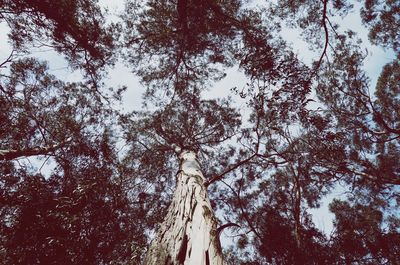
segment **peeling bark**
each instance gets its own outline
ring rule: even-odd
[[[171,205],[170,205],[166,216],[149,248],[144,264],[147,265],[177,265],[181,264],[188,265],[218,265],[223,264],[222,253],[217,233],[216,220],[208,198],[206,186],[204,185],[205,179],[196,158],[196,153],[192,151],[184,151],[179,155],[180,161],[180,167],[177,176],[176,187]]]

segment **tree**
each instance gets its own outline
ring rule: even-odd
[[[383,218],[382,213],[376,205],[364,205],[357,202],[352,205],[346,202],[335,201],[330,205],[331,209],[336,215],[335,225],[337,228],[333,247],[339,255],[338,259],[345,263],[357,262],[369,264],[386,264],[395,264],[399,262],[398,256],[393,256],[392,253],[398,253],[398,244],[399,236],[392,225],[388,230],[382,228],[382,224]]]
[[[114,111],[102,102],[97,92],[91,91],[85,83],[65,83],[48,73],[47,65],[32,58],[14,61],[10,67],[10,75],[3,76],[0,95],[2,120],[0,132],[2,149],[0,158],[1,184],[1,258],[4,264],[19,264],[36,263],[57,264],[64,263],[75,264],[84,263],[91,264],[124,262],[138,259],[146,237],[140,225],[131,222],[135,215],[142,215],[142,203],[137,202],[133,203],[129,198],[121,178],[123,168],[116,163],[115,139],[110,136],[112,125],[110,118],[115,116]],[[46,162],[53,164],[51,173],[45,174]],[[40,168],[35,168],[30,161],[40,164]]]
[[[1,73],[0,87],[1,119],[0,129],[1,215],[0,257],[7,264],[38,263],[141,264],[396,264],[400,253],[396,243],[399,239],[399,108],[398,15],[398,5],[392,1],[363,1],[360,14],[364,25],[370,29],[370,41],[393,51],[397,57],[385,66],[375,87],[371,87],[368,74],[362,67],[366,56],[355,31],[345,30],[335,18],[346,15],[355,8],[349,1],[267,1],[256,8],[245,1],[193,0],[127,1],[120,23],[108,22],[96,1],[81,0],[54,3],[47,1],[0,1],[0,20],[8,22],[14,53],[0,65],[10,68]],[[115,109],[124,89],[107,91],[102,79],[119,54],[146,88],[143,110],[123,114]],[[28,44],[51,46],[64,56],[73,68],[83,70],[82,81],[64,82],[49,73],[46,63],[28,57]],[[226,70],[236,66],[246,78],[246,85],[234,87],[227,97],[215,99],[206,98],[207,89],[217,90],[213,83],[224,78]],[[318,228],[309,211],[320,207],[328,195],[339,192],[343,195],[331,202],[330,210],[335,216],[330,236]],[[303,59],[280,31],[284,23],[298,30],[316,55],[311,63]],[[232,231],[235,244],[223,250],[218,239],[225,228]],[[50,163],[50,173],[43,173],[46,161]],[[40,165],[28,165],[32,159]]]
[[[69,152],[73,159],[64,158],[62,162],[58,161],[61,167],[49,177],[45,178],[42,174],[30,175],[29,170],[17,169],[10,163],[2,163],[1,168],[3,176],[2,186],[1,215],[2,222],[1,229],[2,236],[1,253],[3,264],[82,264],[118,264],[132,260],[137,260],[140,255],[140,247],[131,245],[133,240],[138,244],[144,244],[146,238],[141,231],[141,226],[130,221],[137,215],[141,215],[142,209],[138,206],[133,208],[128,200],[123,186],[112,181],[113,157],[107,154],[106,146],[102,147],[103,152],[98,156],[96,145],[107,145],[106,139],[102,139],[97,143],[92,143],[84,153],[82,144],[73,152]]]
[[[171,204],[160,228],[148,251],[145,263],[150,264],[168,263],[177,264],[181,263],[194,264],[200,263],[217,264],[222,264],[222,254],[218,236],[217,223],[207,193],[206,184],[197,156],[198,150],[211,147],[231,137],[239,123],[238,116],[227,101],[219,102],[215,100],[197,102],[195,98],[189,102],[183,100],[171,103],[164,110],[148,114],[143,118],[144,114],[138,114],[136,120],[132,116],[130,122],[123,120],[123,124],[133,124],[126,129],[129,140],[133,144],[132,150],[144,149],[150,151],[152,157],[162,154],[165,163],[158,164],[156,170],[160,171],[163,167],[168,168],[165,164],[168,160],[167,156],[178,158],[179,170],[176,176],[176,185]],[[150,173],[147,168],[144,173],[147,180],[152,177],[146,175]],[[172,167],[168,172],[174,171],[176,165]]]
[[[393,117],[395,108],[389,110],[385,119],[379,108],[379,101],[374,102],[369,93],[368,77],[362,69],[362,62],[365,57],[359,48],[354,32],[350,31],[341,33],[338,25],[331,21],[336,14],[345,15],[354,7],[346,1],[301,2],[279,1],[259,10],[246,8],[241,1],[232,5],[218,1],[206,1],[199,3],[192,1],[149,1],[143,11],[135,1],[127,8],[127,58],[144,84],[148,85],[147,100],[162,108],[179,98],[193,100],[186,93],[199,96],[208,84],[207,80],[220,77],[221,68],[239,65],[248,78],[247,88],[232,91],[247,100],[251,112],[249,120],[233,137],[239,145],[210,155],[199,146],[200,154],[222,164],[218,165],[203,160],[208,166],[210,178],[206,183],[209,187],[211,196],[219,210],[226,210],[227,221],[234,220],[250,231],[251,236],[244,235],[239,242],[243,249],[241,257],[235,256],[233,264],[240,260],[257,264],[264,262],[275,264],[330,264],[343,261],[330,254],[340,241],[340,234],[329,239],[314,227],[307,209],[319,207],[321,199],[340,184],[347,185],[356,198],[361,190],[382,202],[385,198],[391,203],[379,205],[380,210],[389,213],[397,185],[397,165],[395,157],[398,157],[398,143],[394,125],[399,117]],[[310,45],[322,51],[311,66],[301,62],[291,49],[279,36],[279,24],[282,20],[300,28]],[[311,91],[315,91],[321,108],[314,111],[309,107]],[[286,235],[286,240],[277,241],[276,230]],[[378,257],[379,262],[390,262],[391,256]],[[171,127],[175,136],[185,126]],[[151,247],[163,245],[157,236]],[[170,91],[165,102],[159,92]],[[379,141],[389,142],[391,147],[383,147]],[[257,247],[252,253],[248,251],[249,244]],[[363,258],[374,253],[369,250],[364,252]],[[221,60],[214,60],[217,51],[221,56]],[[179,264],[180,260],[171,259],[172,264]],[[371,7],[367,0],[364,12]],[[385,219],[384,225],[396,220]],[[166,231],[164,222],[159,231]],[[166,122],[163,132],[171,126]],[[357,261],[356,252],[349,251]],[[390,38],[381,43],[391,43]],[[263,20],[264,14],[270,21]],[[182,196],[178,201],[185,202]]]
[[[141,223],[132,223],[134,216],[143,215],[144,203],[138,199],[139,190],[132,189],[129,195],[126,189],[123,171],[128,171],[118,164],[113,122],[117,112],[110,107],[120,100],[122,90],[107,92],[100,78],[112,60],[111,56],[115,39],[100,22],[103,18],[99,7],[93,1],[79,1],[58,3],[38,1],[2,1],[0,5],[0,21],[9,24],[11,31],[9,36],[14,50],[1,65],[0,94],[0,173],[0,228],[1,232],[0,255],[3,264],[118,264],[130,261],[135,262],[140,259],[146,240],[145,232]],[[59,52],[65,55],[71,66],[84,70],[83,80],[75,82],[65,82],[53,75],[47,63],[29,56],[29,45],[53,47]]]

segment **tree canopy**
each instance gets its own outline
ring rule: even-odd
[[[226,264],[400,264],[400,43],[400,2],[388,0],[362,0],[355,3],[346,0],[296,1],[149,0],[145,1],[126,0],[121,14],[114,20],[96,0],[50,1],[16,1],[0,0],[0,22],[9,29],[8,40],[12,51],[8,58],[0,58],[0,213],[0,259],[6,264],[141,264],[156,229],[165,215],[175,187],[179,161],[175,148],[197,152],[213,209],[220,225],[227,224],[232,244],[222,244]],[[124,90],[136,87],[108,87],[106,80],[117,62],[123,62],[146,89],[141,108],[129,113],[120,110]],[[362,26],[368,30],[369,42],[382,48],[391,59],[380,70],[375,84],[373,74],[364,67],[369,54],[358,33],[361,29],[340,22],[354,12],[359,15]],[[78,81],[66,81],[52,71],[48,62],[34,57],[33,48],[55,50],[79,77]],[[238,84],[221,98],[211,96],[227,89],[220,86],[220,80],[232,77],[226,73],[233,68],[246,79],[245,85]],[[331,232],[322,230],[314,220],[311,212],[327,205],[333,216]],[[288,35],[288,28],[297,30],[299,40],[306,43],[312,56],[304,57]]]

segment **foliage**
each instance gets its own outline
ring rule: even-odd
[[[72,67],[85,69],[89,77],[93,79],[99,69],[113,62],[113,50],[116,44],[116,31],[117,27],[113,25],[106,27],[104,15],[96,1],[91,0],[57,1],[40,1],[36,0],[24,1],[16,1],[2,0],[0,3],[0,21],[4,21],[10,26],[9,40],[15,51],[19,53],[24,52],[29,53],[30,47],[50,47],[63,54]]]
[[[398,35],[399,30],[398,21],[398,15],[400,11],[400,4],[395,1],[388,1],[366,0],[364,3],[364,7],[362,8],[360,13],[364,23],[366,23],[370,29],[369,36],[370,39],[373,43],[381,45],[388,48],[391,48],[398,53],[400,50],[400,45]]]
[[[0,247],[3,264],[26,264],[30,263],[63,264],[84,264],[118,263],[140,258],[146,239],[140,224],[130,221],[137,215],[142,215],[141,203],[135,203],[130,200],[122,181],[117,178],[122,167],[116,164],[115,143],[109,134],[112,123],[109,119],[114,116],[114,111],[102,101],[102,97],[84,83],[65,83],[48,73],[47,65],[32,58],[27,58],[11,63],[9,76],[3,76],[0,97],[2,103],[1,144],[2,148],[1,175],[1,226],[2,242]],[[37,157],[36,164],[41,164],[40,168],[24,163],[23,157]],[[53,165],[51,173],[42,173],[42,167],[48,162]]]
[[[10,162],[1,163],[2,176],[1,229],[2,239],[1,248],[2,264],[118,264],[140,257],[140,252],[146,240],[141,230],[141,226],[131,221],[137,215],[142,215],[142,210],[139,206],[131,207],[123,187],[111,179],[113,171],[112,165],[113,157],[108,157],[106,147],[99,147],[108,143],[100,141],[88,146],[86,152],[82,152],[84,148],[81,144],[74,152],[70,152],[71,160],[63,159],[58,169],[48,178],[39,173],[34,175],[25,169],[16,169]],[[103,149],[101,156],[97,156],[97,148]],[[140,245],[132,245],[133,242]]]
[[[355,31],[335,22],[353,12],[358,5],[346,0],[328,1],[268,1],[257,8],[246,1],[193,0],[127,1],[120,23],[109,22],[96,1],[0,1],[0,21],[6,21],[11,30],[9,37],[15,53],[0,65],[9,68],[0,75],[0,204],[0,258],[6,264],[44,263],[49,264],[140,264],[151,234],[163,217],[172,195],[178,162],[175,151],[181,148],[198,152],[207,180],[205,184],[220,222],[235,223],[241,227],[232,229],[235,244],[225,250],[227,264],[398,264],[400,253],[399,244],[400,124],[399,7],[396,1],[362,1],[360,16],[372,42],[396,54],[383,68],[377,84],[371,84],[371,78],[363,67],[367,55]],[[101,79],[120,54],[126,64],[141,80],[146,89],[143,110],[121,114],[115,107],[124,91],[112,89],[109,94]],[[50,46],[63,55],[74,69],[85,70],[81,82],[65,82],[50,73],[47,64],[29,56],[31,44]],[[216,89],[213,83],[224,78],[226,68],[235,67],[246,77],[246,86],[234,87],[224,99],[211,99],[205,94]],[[316,54],[311,63],[303,59],[281,31],[283,24],[296,29]],[[333,229],[329,235],[314,223],[310,210],[317,209],[335,194],[341,195],[330,202],[329,209],[334,215]]]
[[[357,202],[351,205],[347,202],[343,202],[336,200],[331,203],[331,210],[336,216],[335,224],[336,228],[335,234],[334,249],[337,251],[339,260],[343,263],[356,262],[366,264],[395,264],[399,262],[398,256],[393,254],[399,252],[398,245],[400,238],[398,232],[391,224],[388,230],[382,227],[383,217],[383,213],[374,205],[364,205]]]
[[[132,223],[136,215],[143,215],[143,202],[139,202],[137,194],[129,194],[124,184],[124,167],[117,163],[113,121],[117,113],[112,107],[121,97],[122,90],[107,91],[100,79],[102,71],[112,62],[114,36],[104,26],[100,7],[91,1],[62,2],[56,3],[49,1],[0,1],[0,21],[8,24],[11,30],[9,37],[14,50],[8,59],[1,63],[0,96],[1,107],[0,128],[0,184],[1,188],[0,227],[1,231],[0,258],[3,264],[116,264],[140,261],[146,241],[145,229],[140,222]],[[84,80],[78,82],[64,82],[51,73],[48,64],[29,56],[30,45],[51,47],[63,54],[73,67],[85,70]]]

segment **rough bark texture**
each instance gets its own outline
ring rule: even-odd
[[[216,265],[223,264],[221,249],[218,237],[216,231],[216,221],[207,194],[207,190],[204,185],[205,179],[196,158],[195,152],[189,151],[183,151],[180,155],[180,169],[177,175],[177,181],[176,188],[172,202],[155,238],[152,242],[146,257],[144,265],[175,265],[179,264],[190,265]]]

